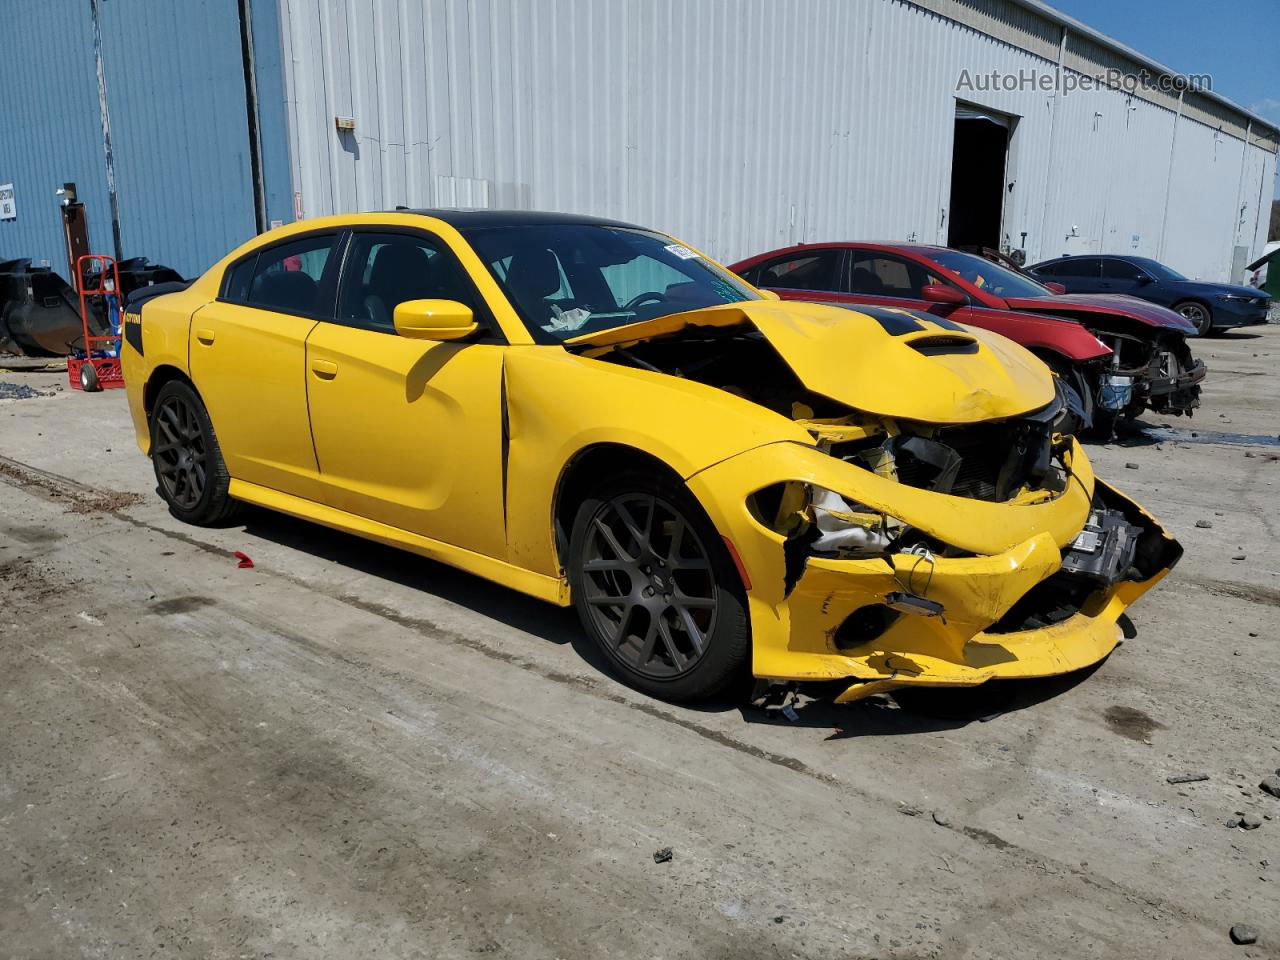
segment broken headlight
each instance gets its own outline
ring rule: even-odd
[[[903,531],[903,523],[862,504],[848,500],[831,490],[814,486],[812,490],[809,507],[811,519],[818,533],[810,545],[814,553],[852,558],[883,556]]]

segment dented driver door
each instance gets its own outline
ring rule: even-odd
[[[506,556],[502,488],[502,379],[505,345],[491,342],[437,342],[404,338],[395,333],[392,321],[395,305],[405,300],[428,298],[467,300],[473,296],[442,248],[417,234],[356,234],[346,255],[335,322],[320,322],[306,341],[308,403],[316,455],[326,502],[337,509],[498,559]]]

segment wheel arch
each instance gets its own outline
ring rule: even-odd
[[[143,393],[143,410],[149,424],[155,401],[162,387],[176,380],[186,383],[199,397],[199,391],[187,373],[175,366],[168,364],[161,364],[153,369],[146,382]]]
[[[1208,314],[1212,323],[1214,316],[1214,310],[1207,298],[1197,294],[1188,296],[1181,297],[1172,303],[1169,308],[1176,312],[1184,305],[1189,304],[1194,304],[1203,308]]]
[[[684,478],[669,464],[653,454],[628,444],[613,442],[598,442],[583,448],[575,453],[564,465],[557,480],[552,501],[552,518],[553,538],[557,560],[561,569],[565,570],[569,549],[569,538],[577,508],[587,496],[592,486],[602,478],[630,470],[643,472],[652,471],[684,485]]]

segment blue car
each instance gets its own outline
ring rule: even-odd
[[[1053,282],[1063,285],[1068,293],[1105,293],[1129,295],[1174,309],[1192,323],[1202,337],[1216,330],[1266,323],[1269,309],[1269,295],[1266,291],[1246,286],[1190,280],[1169,267],[1149,258],[1132,256],[1077,255],[1051,259],[1029,267],[1028,271],[1043,282]]]

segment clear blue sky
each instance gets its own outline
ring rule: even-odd
[[[1214,91],[1280,125],[1280,0],[1047,0],[1052,6],[1181,73],[1207,73],[1212,75]]]

